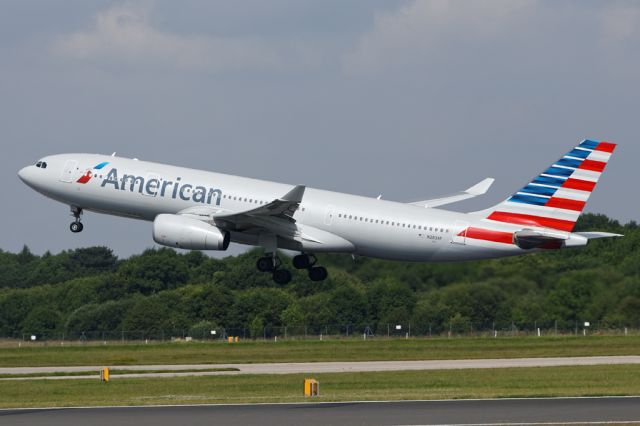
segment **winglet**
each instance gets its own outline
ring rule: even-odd
[[[495,181],[495,178],[487,178],[482,181],[464,191],[465,192],[476,196],[485,194],[490,188]]]
[[[307,186],[301,185],[297,185],[282,197],[280,199],[284,201],[292,202],[297,203],[301,203],[306,187]]]

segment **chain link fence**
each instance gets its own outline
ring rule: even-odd
[[[191,329],[116,330],[111,331],[91,330],[75,332],[50,332],[34,331],[0,337],[3,341],[79,343],[97,342],[106,343],[189,341],[210,342],[227,341],[229,337],[238,337],[240,341],[253,340],[320,340],[343,339],[397,339],[420,338],[464,338],[473,337],[494,338],[536,336],[551,336],[628,335],[640,335],[640,324],[624,323],[616,324],[582,321],[544,321],[529,323],[519,323],[515,321],[495,322],[488,324],[475,324],[452,317],[448,322],[435,324],[423,323],[418,324],[409,322],[400,323],[306,325],[250,327],[220,327],[195,331]]]

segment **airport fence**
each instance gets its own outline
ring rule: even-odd
[[[476,324],[458,321],[454,317],[449,322],[436,324],[407,322],[401,323],[304,325],[282,326],[238,327],[219,327],[212,330],[202,329],[196,330],[183,328],[139,330],[121,330],[49,331],[37,331],[1,336],[2,340],[16,340],[24,342],[71,342],[75,343],[96,342],[136,342],[197,341],[206,342],[227,341],[229,337],[236,337],[240,340],[318,340],[341,339],[397,339],[420,338],[457,338],[476,337],[494,338],[536,336],[561,336],[574,335],[578,336],[599,335],[640,335],[640,323],[623,323],[615,324],[600,322],[592,323],[585,321],[545,321],[529,323],[509,322],[493,322],[489,324]]]

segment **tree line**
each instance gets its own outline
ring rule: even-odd
[[[304,272],[293,271],[293,281],[285,286],[277,286],[268,275],[255,271],[256,250],[222,259],[214,259],[196,251],[182,254],[167,248],[151,249],[125,259],[118,259],[108,247],[90,247],[37,256],[26,247],[18,253],[0,251],[0,337],[19,337],[24,334],[131,332],[178,334],[178,329],[198,336],[211,328],[245,328],[257,337],[265,327],[304,326],[312,333],[329,324],[350,325],[355,329],[367,327],[375,333],[385,333],[389,324],[411,324],[413,333],[479,330],[510,324],[520,327],[549,326],[568,328],[587,320],[602,327],[640,327],[640,230],[634,221],[624,225],[603,215],[586,214],[580,218],[576,230],[601,230],[625,234],[624,238],[592,241],[587,248],[545,252],[505,259],[460,263],[436,264],[392,262],[339,255],[320,255],[320,262],[329,269],[330,278],[323,282],[310,282]]]

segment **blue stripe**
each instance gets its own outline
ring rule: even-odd
[[[521,192],[522,192],[539,195],[548,196],[553,196],[557,190],[557,188],[552,188],[533,185],[529,184],[520,191]]]
[[[599,142],[591,140],[585,140],[578,146],[585,148],[591,149],[595,149],[598,146]]]
[[[544,174],[554,175],[559,176],[564,176],[568,177],[572,175],[574,171],[573,170],[554,167],[551,167],[545,171]]]
[[[549,185],[559,187],[563,185],[566,180],[561,178],[550,177],[544,176],[538,176],[531,182],[534,183]]]
[[[577,168],[581,165],[582,161],[582,160],[571,159],[565,158],[563,158],[558,161],[557,161],[556,165]]]
[[[567,154],[567,156],[569,156],[581,158],[585,159],[586,158],[591,154],[591,151],[587,151],[578,149],[573,149],[572,151]]]
[[[548,200],[547,198],[543,198],[534,196],[515,194],[508,201],[535,205],[544,206]]]
[[[103,162],[99,164],[94,167],[94,169],[98,169],[98,170],[103,168],[104,167],[108,164],[110,163],[108,162]]]

